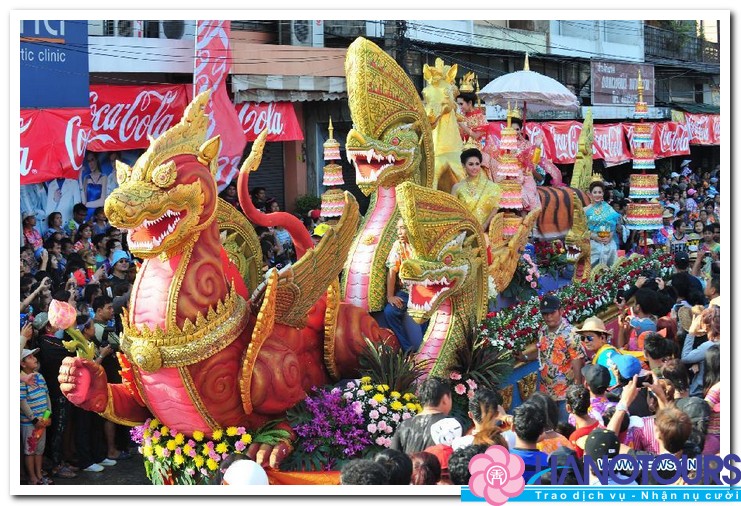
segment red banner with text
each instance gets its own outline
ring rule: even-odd
[[[685,119],[687,127],[689,131],[690,139],[690,144],[697,145],[720,145],[720,115],[704,114],[695,114],[685,113]]]
[[[188,103],[185,85],[123,86],[105,85],[90,85],[90,113],[92,117],[92,135],[89,141],[88,149],[94,151],[112,151],[134,149],[146,149],[149,145],[149,136],[156,138],[170,128],[179,122]]]
[[[684,124],[676,122],[663,122],[661,123],[650,123],[652,132],[652,142],[649,146],[653,147],[655,158],[664,158],[673,156],[690,155],[690,136],[688,127]],[[623,123],[622,126],[628,139],[629,146],[633,147],[633,135],[635,123]]]
[[[237,105],[237,114],[248,142],[254,141],[264,129],[268,128],[267,141],[294,141],[303,140],[304,137],[292,104],[288,102],[266,103],[245,102]]]
[[[218,158],[218,166],[216,177],[220,191],[238,174],[239,169],[238,165],[246,143],[236,112],[227,92],[226,81],[231,65],[230,32],[230,20],[201,20],[197,22],[194,73],[194,93],[198,94],[211,89],[210,99],[204,111],[209,115],[209,124],[207,134],[209,139],[219,134],[221,138],[221,147]]]
[[[67,178],[77,178],[82,167],[90,129],[90,110],[86,108],[74,108],[70,109],[29,109],[20,111],[20,184],[39,183],[60,177]]]

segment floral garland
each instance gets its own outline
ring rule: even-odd
[[[671,277],[673,265],[673,256],[669,253],[658,251],[647,257],[637,256],[629,258],[615,268],[602,271],[592,281],[564,286],[554,293],[561,301],[565,318],[573,324],[578,324],[587,318],[608,309],[613,303],[619,289],[627,290],[635,279],[646,269],[652,269],[665,279]],[[537,339],[537,330],[543,323],[539,310],[540,297],[531,298],[511,307],[488,313],[480,326],[482,335],[487,336],[494,348],[504,351],[510,350],[514,353],[520,352]]]
[[[168,483],[183,484],[212,483],[216,478],[216,473],[222,460],[234,453],[243,454],[253,442],[274,445],[280,442],[289,440],[290,434],[286,431],[273,428],[275,424],[270,424],[252,435],[243,427],[230,426],[223,430],[219,429],[213,432],[210,439],[201,431],[194,431],[190,437],[164,425],[156,419],[148,419],[142,424],[131,429],[131,439],[140,446],[139,451],[143,456],[147,477],[156,485]]]
[[[555,279],[558,278],[561,273],[568,264],[565,244],[559,239],[552,241],[539,240],[534,242],[535,257],[538,265],[541,271],[545,271],[549,276]]]
[[[528,253],[524,253],[519,260],[511,281],[507,287],[502,293],[503,296],[521,301],[525,301],[537,295],[540,284],[540,273],[537,266]]]

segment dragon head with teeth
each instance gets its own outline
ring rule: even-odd
[[[431,186],[434,167],[434,157],[432,133],[423,104],[412,81],[390,56],[369,40],[359,37],[348,48],[345,66],[350,109],[354,125],[346,140],[346,152],[349,160],[356,168],[356,183],[364,194],[369,195],[379,187],[390,188],[404,181],[413,181],[423,186]]]
[[[420,158],[416,156],[419,138],[416,132],[407,125],[394,127],[385,132],[381,140],[371,138],[354,129],[349,132],[346,143],[346,151],[348,159],[356,169],[356,183],[364,194],[369,195],[379,186],[388,187],[393,186],[400,182],[411,179],[419,167]]]
[[[475,217],[468,213],[456,199],[446,193],[417,186],[410,183],[404,183],[397,188],[401,213],[408,230],[410,242],[415,252],[415,258],[406,260],[400,266],[399,277],[409,290],[408,314],[419,322],[429,319],[444,301],[450,299],[457,300],[469,293],[486,292],[483,270],[485,261],[485,241],[482,230]]]
[[[182,130],[181,135],[167,135],[152,141],[149,148],[132,167],[120,161],[116,161],[116,170],[119,186],[105,201],[105,212],[112,225],[129,231],[128,240],[130,249],[136,256],[147,258],[182,250],[190,243],[196,240],[199,232],[213,222],[218,198],[217,187],[214,177],[221,138],[216,137],[206,141],[208,116],[196,113],[204,108],[210,93],[203,93],[194,100],[186,111],[183,120],[171,130]]]

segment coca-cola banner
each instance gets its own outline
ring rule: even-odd
[[[685,118],[686,124],[689,130],[690,138],[690,144],[697,145],[720,145],[720,115],[702,114],[695,114],[685,113]]]
[[[48,110],[38,109],[21,109],[20,114],[20,184],[39,183],[60,177],[67,178],[77,178],[82,167],[88,137],[90,130],[90,110],[86,108]]]
[[[230,20],[202,20],[197,22],[194,72],[194,92],[198,94],[211,89],[211,97],[204,111],[209,115],[208,139],[220,134],[221,141],[216,178],[220,190],[224,188],[238,172],[238,166],[246,143],[236,111],[227,94],[226,79],[229,73],[231,61],[230,38]]]
[[[648,143],[648,147],[653,147],[655,158],[664,158],[672,156],[689,155],[690,151],[689,147],[690,141],[689,130],[685,124],[674,122],[664,122],[660,123],[650,123],[652,134],[652,141]],[[633,138],[635,123],[624,123],[622,126],[628,139],[628,142],[632,149],[634,147]]]
[[[253,142],[264,129],[268,128],[267,141],[294,141],[303,140],[304,137],[292,104],[288,102],[264,103],[245,102],[237,105],[237,113],[247,140]]]
[[[599,124],[594,126],[594,141],[593,145],[594,151],[594,159],[603,159],[607,167],[627,162],[631,159],[631,154],[628,147],[624,133],[623,128],[621,124]]]
[[[90,109],[93,133],[89,141],[88,149],[94,151],[112,151],[134,149],[146,149],[149,145],[149,136],[156,138],[179,121],[188,103],[185,85],[123,86],[101,85],[90,85]]]

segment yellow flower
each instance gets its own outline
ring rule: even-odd
[[[154,429],[158,428],[160,424],[158,420],[156,419],[154,419],[150,421],[149,428]]]
[[[204,437],[204,433],[200,431],[194,431],[193,435],[193,439],[198,442],[202,441]]]
[[[221,429],[217,429],[219,430],[214,431],[212,435],[212,439],[215,441],[218,441],[222,439],[223,435],[223,431]]]
[[[150,438],[152,433],[151,432],[149,429],[145,429],[143,433],[143,437],[146,438]]]
[[[367,376],[365,376],[360,379],[361,383],[366,384],[367,384],[371,382],[371,377]]]
[[[201,453],[205,456],[208,456],[210,452],[210,448],[206,446],[205,445],[202,449]]]
[[[184,441],[184,436],[182,433],[178,433],[175,437],[174,440],[177,445],[182,445]]]
[[[163,425],[161,429],[160,430],[162,436],[167,436],[169,433],[169,429],[168,427]]]
[[[397,391],[392,391],[390,395],[392,399],[399,399],[401,396],[401,394]]]
[[[191,446],[186,444],[186,445],[183,446],[182,450],[183,454],[187,455],[191,454],[190,453],[193,449]]]
[[[226,431],[227,436],[228,436],[232,437],[237,435],[237,427],[231,426],[232,427],[228,427]]]
[[[175,441],[173,440],[171,440],[166,443],[167,450],[173,451],[176,449],[177,445]]]
[[[380,393],[379,393],[377,394],[376,394],[372,397],[375,401],[379,403],[383,403],[386,399],[384,395]]]
[[[153,456],[153,447],[151,446],[144,446],[142,452],[143,450],[143,455],[144,457],[148,457]]]
[[[200,455],[196,455],[194,458],[194,461],[197,467],[200,468],[202,467],[204,462],[204,458]]]
[[[179,466],[183,464],[184,462],[184,457],[181,455],[176,454],[173,459],[176,466]]]
[[[421,404],[417,403],[416,405],[415,403],[415,410],[417,413],[421,412],[423,408],[422,408]]]
[[[385,392],[389,390],[390,389],[389,385],[385,384],[380,384],[382,385],[377,385],[376,388],[379,392]]]
[[[250,434],[246,433],[241,436],[241,439],[242,443],[247,444],[251,444],[252,440],[252,436]]]
[[[361,386],[361,387],[363,391],[367,392],[373,389],[373,387],[374,386],[365,384]]]
[[[403,405],[400,401],[396,400],[397,401],[393,401],[390,405],[391,409],[395,411],[399,411],[402,410],[403,406]]]
[[[410,401],[412,398],[412,394],[408,393],[405,393],[403,396],[403,400],[406,401]]]
[[[159,445],[154,446],[155,452],[158,457],[163,458],[164,454],[164,450],[165,448]]]
[[[228,447],[227,443],[223,442],[221,442],[215,447],[215,451],[218,453],[222,454],[228,451]]]
[[[416,406],[414,403],[410,402],[409,402],[405,405],[407,409],[411,411],[415,411],[416,410]]]
[[[152,437],[151,441],[153,442],[151,443],[157,443],[161,440],[160,439],[159,437]]]
[[[213,471],[217,469],[219,467],[217,462],[214,460],[210,458],[208,460],[207,458],[206,464],[209,470]]]

